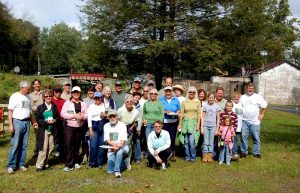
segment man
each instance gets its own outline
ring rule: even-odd
[[[169,131],[162,130],[163,124],[160,120],[158,120],[154,122],[154,131],[151,132],[148,137],[147,143],[148,149],[150,153],[147,157],[148,161],[148,166],[153,168],[154,164],[158,168],[160,165],[162,170],[166,170],[167,164],[172,155],[172,152],[170,148],[171,143],[170,136],[168,132]]]
[[[43,104],[43,93],[40,88],[41,88],[41,81],[36,79],[34,81],[33,79],[32,85],[34,89],[35,90],[28,95],[31,101],[31,105],[32,113],[34,116],[36,111],[39,105]],[[34,157],[37,157],[38,153],[37,133],[37,129],[35,129],[35,144],[34,153]]]
[[[112,96],[111,87],[109,86],[105,86],[103,90],[103,100],[106,111],[109,109],[112,109],[117,110],[116,108],[116,104],[114,100],[112,99],[111,94]]]
[[[69,100],[71,96],[71,84],[69,82],[65,82],[63,85],[63,91],[61,95],[61,98],[65,100]]]
[[[242,105],[243,109],[242,133],[242,136],[241,157],[246,157],[248,154],[248,140],[249,132],[251,133],[253,141],[253,156],[257,158],[261,158],[260,145],[260,124],[261,122],[264,117],[266,111],[267,103],[263,98],[263,97],[255,93],[254,92],[255,88],[253,84],[254,83],[248,83],[246,87],[246,94],[242,95],[240,101]]]
[[[224,89],[222,87],[218,87],[216,90],[215,95],[215,101],[219,106],[222,110],[223,112],[225,109],[225,108],[227,100],[223,98],[224,96]]]
[[[125,170],[126,169],[125,158],[128,152],[128,146],[126,145],[127,137],[127,129],[125,124],[120,121],[118,121],[118,118],[116,110],[112,109],[111,108],[108,112],[108,116],[109,122],[104,125],[104,140],[110,147],[108,150],[108,154],[107,173],[114,173],[116,178],[120,178],[121,176],[121,171]]]
[[[150,87],[147,85],[145,85],[143,89],[142,96],[139,102],[142,110],[143,108],[144,103],[148,100],[148,94],[150,90]]]
[[[138,135],[137,126],[139,116],[139,112],[135,107],[133,104],[134,100],[132,95],[128,94],[127,93],[125,100],[125,105],[118,109],[117,113],[120,121],[126,124],[128,137],[127,144],[129,148],[128,156],[126,160],[127,169],[129,170],[131,169],[130,160],[132,153],[133,149],[134,151],[134,158],[135,162],[141,162],[141,151],[140,144],[135,142],[137,141],[132,139],[137,139]]]
[[[172,86],[172,82],[173,82],[171,77],[167,77],[165,80],[165,87]],[[159,98],[164,96],[165,95],[164,88],[163,88],[159,90],[158,95]],[[174,95],[174,93],[171,94]]]
[[[155,84],[153,80],[148,80],[147,85],[148,86],[150,90],[156,87],[154,87]]]
[[[62,119],[61,115],[61,111],[63,106],[65,102],[65,100],[61,98],[62,90],[61,85],[55,85],[53,89],[53,94],[52,101],[56,106],[58,110],[60,117],[59,121],[58,119],[57,122],[57,130],[55,136],[56,140],[55,141],[56,151],[55,155],[60,158],[60,161],[63,162],[65,158],[64,137],[63,119]]]
[[[115,101],[116,105],[116,109],[119,109],[123,105],[125,101],[125,97],[126,93],[123,92],[122,85],[120,81],[116,81],[115,84],[115,91],[112,95],[112,99]]]
[[[9,174],[13,173],[16,169],[20,169],[22,171],[27,171],[27,168],[25,166],[26,155],[28,143],[28,139],[30,127],[30,120],[33,124],[34,128],[38,127],[37,123],[33,123],[33,120],[31,114],[31,102],[28,96],[31,86],[29,82],[25,80],[20,82],[20,91],[12,94],[9,100],[8,111],[9,128],[8,131],[12,134],[11,137],[10,147],[8,160],[7,171]]]
[[[97,92],[102,92],[103,87],[103,83],[100,81],[99,80],[95,86],[96,93]]]
[[[141,86],[141,82],[140,78],[136,77],[137,78],[134,78],[133,88],[127,92],[130,94],[134,94],[132,93],[137,92],[143,93],[140,91],[142,90]]]

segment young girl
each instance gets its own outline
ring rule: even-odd
[[[240,98],[241,96],[240,92],[235,92],[233,96],[233,106],[232,111],[236,113],[237,117],[237,126],[235,135],[233,145],[233,160],[237,160],[238,158],[238,139],[240,138],[241,141],[242,120],[243,116],[243,110],[242,106],[240,102]]]
[[[234,137],[235,133],[234,129],[232,125],[232,120],[231,116],[228,116],[224,119],[223,120],[222,125],[219,130],[219,135],[221,136],[219,144],[220,148],[219,163],[221,165],[223,164],[224,160],[226,160],[226,164],[229,165],[230,165],[230,153],[232,149],[233,144],[232,143],[233,140],[231,139]]]
[[[214,143],[214,136],[217,135],[217,128],[219,128],[220,113],[221,109],[218,104],[215,104],[215,96],[213,93],[209,93],[208,96],[208,101],[205,105],[204,103],[203,109],[201,125],[201,132],[204,137],[203,159],[202,161],[205,162],[212,162]]]

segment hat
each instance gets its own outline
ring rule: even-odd
[[[155,84],[153,80],[148,80],[147,85],[153,84],[154,85]]]
[[[72,88],[72,92],[76,91],[81,92],[81,91],[80,87],[76,86]]]
[[[172,90],[172,87],[170,86],[168,86],[164,88],[164,91],[169,90],[173,91]]]
[[[178,89],[182,91],[183,93],[184,91],[184,89],[182,85],[178,84],[177,83],[174,87],[173,85],[173,90],[176,89]]]
[[[109,115],[107,116],[113,115],[117,115],[117,111],[113,109],[109,109],[107,114]]]
[[[134,80],[134,82],[141,82],[140,78],[139,77],[135,77]]]
[[[71,83],[67,81],[63,83],[63,86],[69,85],[70,87]]]
[[[117,80],[115,81],[115,85],[121,85],[122,84],[121,81]]]
[[[94,94],[94,98],[99,97],[99,98],[102,97],[102,93],[100,92],[95,92]]]
[[[54,92],[62,92],[62,88],[61,85],[58,84],[54,86],[53,89]]]

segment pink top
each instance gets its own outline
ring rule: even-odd
[[[67,120],[67,125],[71,127],[81,127],[83,126],[85,121],[87,118],[88,113],[88,109],[85,103],[81,101],[81,114],[83,114],[84,118],[84,120],[77,120],[75,117],[76,112],[75,111],[75,107],[74,103],[69,100],[66,100],[62,108],[61,115],[63,118]]]
[[[234,133],[234,129],[235,128],[231,127],[231,130],[228,130],[229,128],[228,126],[220,126],[220,131],[222,135],[221,135],[223,140],[224,139],[225,139],[225,143],[227,143],[227,144],[232,142],[232,137]],[[227,133],[227,129],[228,131]]]

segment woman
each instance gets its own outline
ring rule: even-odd
[[[158,99],[158,93],[157,89],[153,89],[149,91],[149,95],[148,99],[145,103],[143,107],[143,123],[146,128],[145,131],[146,141],[148,140],[148,136],[150,133],[150,132],[154,130],[153,125],[153,123],[157,120],[163,121],[164,115],[164,107],[161,101],[159,100]]]
[[[173,156],[171,160],[174,161],[176,160],[174,156],[175,154],[175,142],[177,129],[178,123],[178,116],[180,113],[180,103],[177,97],[173,97],[172,94],[172,87],[170,86],[164,88],[165,94],[166,95],[160,98],[164,106],[164,114],[163,129],[169,132],[170,137],[171,141],[171,147],[170,147],[173,154]]]
[[[200,134],[199,129],[200,131],[201,113],[201,104],[197,96],[198,96],[197,91],[195,87],[189,87],[187,94],[186,99],[182,104],[181,109],[180,119],[178,127],[178,131],[181,132],[179,138],[181,143],[183,143],[185,147],[186,161],[190,162],[195,162],[196,160],[196,147]]]
[[[182,103],[186,98],[183,96],[182,95],[184,91],[184,89],[182,85],[178,84],[176,84],[176,85],[172,87],[173,91],[174,91],[175,95],[179,101],[180,103],[181,105]]]
[[[37,137],[37,144],[39,152],[38,153],[38,157],[36,163],[36,171],[41,171],[47,169],[49,169],[48,160],[50,155],[54,148],[54,135],[56,128],[57,130],[56,123],[59,121],[60,117],[58,110],[56,106],[52,101],[51,103],[52,94],[51,90],[47,89],[43,92],[43,97],[44,103],[38,106],[36,111],[35,114],[36,120],[38,124]]]
[[[76,86],[72,88],[71,96],[70,100],[68,100],[64,103],[61,114],[64,119],[66,119],[65,130],[66,155],[64,172],[72,171],[74,166],[76,170],[80,168],[79,161],[79,150],[81,142],[82,133],[85,132],[84,123],[87,118],[87,107],[85,103],[81,99],[81,91],[80,87]]]
[[[199,89],[198,92],[198,97],[201,103],[202,107],[203,107],[203,106],[207,101],[206,97],[207,99],[207,92],[203,89]]]
[[[90,153],[89,168],[93,168],[97,167],[101,168],[103,167],[104,149],[99,147],[100,146],[104,144],[104,135],[103,128],[104,124],[102,121],[103,116],[100,115],[104,113],[105,113],[105,109],[101,92],[96,92],[95,91],[94,96],[95,103],[90,105],[88,109],[88,126],[89,130],[90,146]]]
[[[204,89],[200,88],[198,91],[198,99],[200,100],[201,104],[201,116],[203,113],[203,107],[207,102],[207,93]],[[200,131],[200,136],[197,148],[197,152],[202,158],[203,156],[202,147],[203,145],[204,137],[201,133]]]

